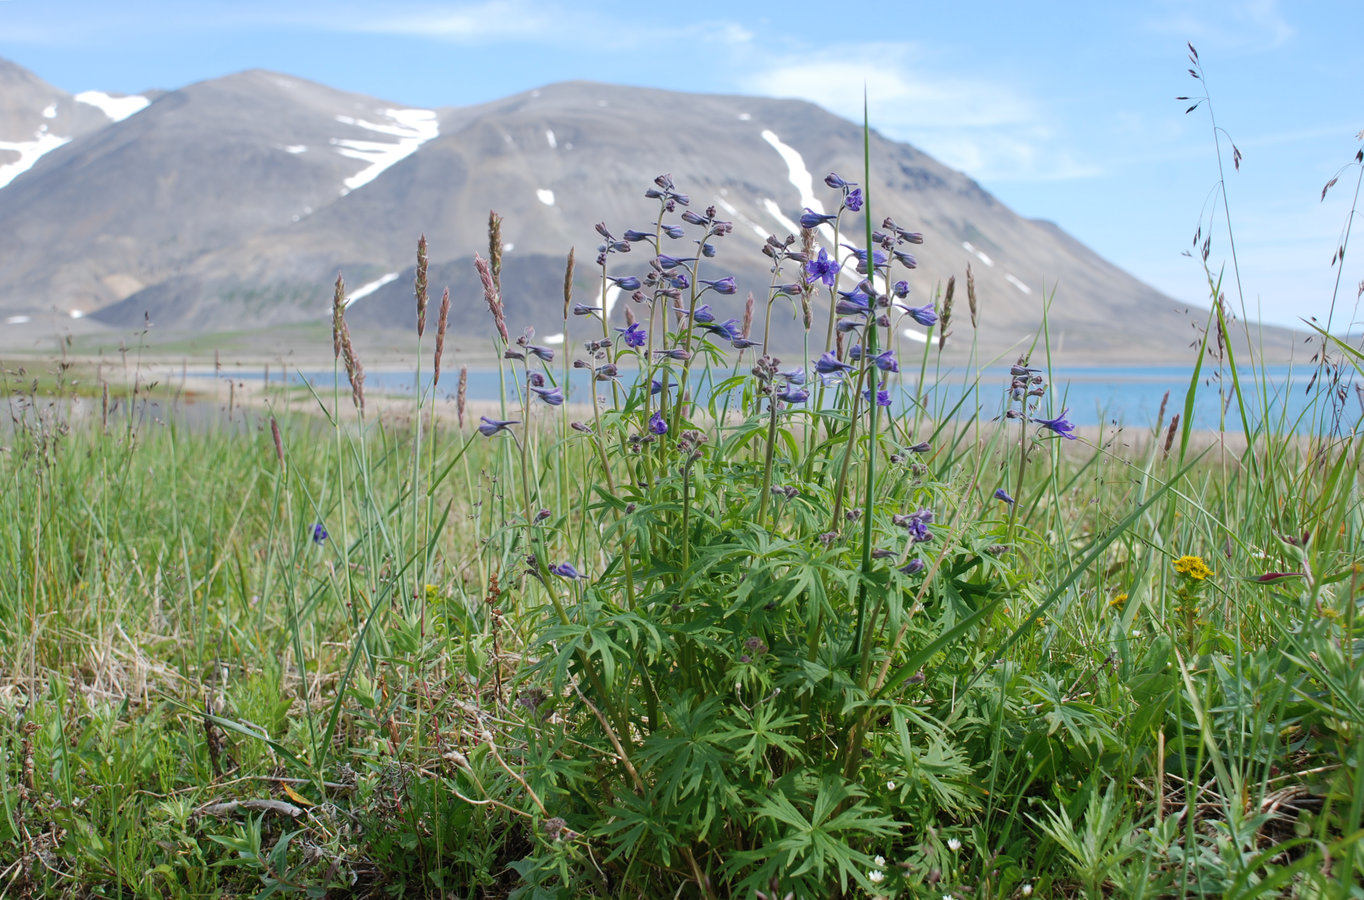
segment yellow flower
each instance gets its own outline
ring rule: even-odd
[[[1177,572],[1195,580],[1201,581],[1214,574],[1201,557],[1193,555],[1184,555],[1174,561],[1173,566]]]
[[[1127,600],[1129,595],[1125,591],[1117,594],[1109,601],[1108,606],[1114,608],[1121,609]]]

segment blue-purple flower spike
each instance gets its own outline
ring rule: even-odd
[[[819,281],[830,287],[835,286],[839,270],[839,264],[835,259],[831,258],[824,248],[820,248],[817,258],[807,261],[805,267],[806,283],[810,284]]]
[[[559,406],[563,404],[565,399],[561,388],[557,387],[545,388],[531,386],[530,390],[538,395],[542,401],[551,406]]]
[[[902,573],[908,575],[918,574],[926,568],[925,562],[920,558],[913,558],[906,565],[897,569]]]
[[[650,432],[655,435],[665,435],[668,431],[668,427],[660,411],[655,411],[650,418],[648,426]]]
[[[894,304],[898,307],[904,310],[919,324],[926,327],[931,327],[937,324],[938,317],[931,303],[921,307],[910,307],[903,304]]]
[[[625,328],[617,327],[614,329],[621,334],[626,347],[637,348],[643,347],[647,341],[647,332],[640,323],[636,322]]]
[[[641,282],[639,278],[635,276],[608,276],[608,280],[614,282],[621,290],[630,291],[640,290]]]
[[[700,283],[705,285],[709,288],[723,295],[731,295],[737,292],[737,288],[734,276],[726,276],[716,280],[706,280],[702,279]]]
[[[777,399],[789,404],[798,404],[805,403],[809,397],[808,391],[792,385],[788,385],[785,390],[776,395]]]
[[[900,372],[898,364],[892,351],[886,350],[878,354],[874,359],[874,363],[877,368],[883,371],[891,373],[896,373]]]
[[[587,576],[581,573],[574,567],[572,563],[566,562],[560,564],[549,566],[548,571],[552,574],[571,580],[585,579]]]
[[[842,362],[837,359],[831,350],[823,354],[815,363],[815,371],[822,375],[826,375],[846,371],[854,368],[850,365]]]
[[[1063,409],[1062,413],[1058,416],[1052,419],[1043,419],[1037,418],[1033,419],[1034,422],[1045,427],[1064,438],[1075,441],[1076,437],[1073,433],[1074,425],[1064,417],[1069,409]]]
[[[825,214],[817,213],[807,208],[799,219],[799,223],[802,228],[809,229],[817,228],[819,226],[833,221],[837,218],[837,214]]]
[[[1011,506],[1015,504],[1015,500],[1001,487],[994,492],[994,498],[1002,501]]]
[[[481,423],[478,427],[478,431],[485,437],[491,437],[506,429],[512,425],[519,424],[519,420],[500,420],[492,419],[486,416],[481,416]]]
[[[312,539],[314,543],[320,545],[328,539],[329,535],[323,524],[319,522],[312,525]]]
[[[863,197],[861,188],[855,188],[847,193],[844,200],[844,204],[849,211],[854,212],[859,212],[863,204]]]

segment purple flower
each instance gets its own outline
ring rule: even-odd
[[[876,367],[884,372],[899,373],[899,367],[892,350],[887,350],[878,354],[873,361]]]
[[[927,509],[920,509],[914,513],[905,515],[898,514],[891,517],[893,524],[906,528],[909,534],[912,543],[921,543],[931,541],[933,536],[927,527],[934,519],[932,511]]]
[[[654,351],[656,355],[670,359],[680,361],[685,361],[690,358],[691,354],[686,350],[682,348],[671,348]]]
[[[651,241],[654,239],[654,235],[650,233],[632,229],[627,229],[622,236],[624,240],[628,242]]]
[[[809,392],[799,387],[788,384],[782,392],[776,395],[777,399],[790,404],[798,404],[806,402],[809,397]]]
[[[839,270],[839,265],[836,260],[830,257],[824,248],[820,248],[818,255],[815,259],[807,261],[805,268],[807,285],[821,280],[826,286],[835,286]]]
[[[750,348],[754,346],[758,346],[761,342],[741,336],[731,339],[731,344],[734,349],[742,350]]]
[[[892,292],[894,296],[900,299],[906,298],[910,292],[910,284],[905,280],[900,280],[895,282],[892,288]]]
[[[917,268],[917,259],[911,254],[897,250],[893,252],[894,257],[909,269]]]
[[[571,580],[585,579],[587,576],[581,573],[569,562],[559,564],[548,567],[548,571],[552,574]]]
[[[655,411],[649,419],[648,430],[655,435],[665,435],[668,431],[668,427],[660,411]]]
[[[875,396],[875,402],[878,407],[890,407],[892,403],[890,394],[886,387],[886,385],[883,381],[876,391]],[[864,396],[869,403],[873,400],[871,387],[864,391]]]
[[[700,280],[702,284],[722,295],[731,295],[736,293],[737,287],[733,276],[727,276],[720,279],[714,280]]]
[[[553,406],[561,406],[564,402],[564,396],[561,388],[557,387],[544,388],[531,386],[530,390],[535,393],[547,404]]]
[[[931,447],[930,443],[926,441],[915,444],[908,448],[911,453],[926,453],[930,451]]]
[[[624,276],[620,277],[612,276],[608,276],[608,280],[612,281],[621,289],[627,291],[634,291],[640,289],[641,285],[640,279],[635,276]]]
[[[650,394],[655,395],[662,393],[663,387],[662,382],[657,379],[651,379]]]
[[[706,258],[713,258],[716,254],[717,251],[714,245],[709,243],[702,243],[701,248],[701,255]]]
[[[844,204],[849,211],[854,212],[858,212],[861,208],[863,204],[863,197],[861,188],[854,188],[845,195]]]
[[[575,303],[572,308],[572,314],[578,316],[589,316],[594,315],[601,311],[601,307],[588,306],[582,303]]]
[[[658,266],[664,270],[670,270],[691,262],[695,262],[697,258],[679,258],[664,254],[659,254],[656,259]]]
[[[848,358],[854,361],[860,361],[863,354],[862,348],[860,344],[855,344],[848,350]]]
[[[832,172],[824,178],[824,183],[831,188],[838,189],[847,189],[856,185],[856,183],[847,181],[836,173]]]
[[[842,291],[838,292],[840,298],[836,304],[835,309],[838,315],[866,315],[870,310],[870,296],[859,287],[851,291]]]
[[[825,214],[817,213],[808,208],[806,208],[804,213],[800,216],[799,223],[802,228],[808,229],[812,229],[836,219],[837,214]]]
[[[913,575],[921,572],[927,567],[922,559],[917,557],[912,559],[904,566],[897,570],[906,575]]]
[[[552,362],[555,354],[553,349],[546,347],[534,345],[527,345],[525,349],[538,358],[546,362]]]
[[[512,425],[519,424],[519,420],[500,420],[492,419],[486,416],[481,416],[481,423],[478,427],[478,431],[486,437],[490,437],[506,429]]]
[[[685,290],[691,286],[691,282],[689,276],[684,272],[668,275],[663,275],[664,279],[668,281],[672,288],[678,291]]]
[[[850,365],[842,362],[837,359],[832,351],[827,351],[815,362],[815,371],[822,375],[827,375],[842,372],[854,368]]]
[[[790,383],[799,385],[805,383],[806,379],[806,374],[803,367],[798,367],[778,373]]]
[[[312,539],[314,543],[320,545],[328,539],[329,535],[323,524],[319,522],[312,525]]]
[[[662,232],[670,238],[675,239],[683,237],[685,233],[684,229],[680,226],[671,224],[662,226]],[[684,219],[686,214],[684,212]]]
[[[1015,504],[1015,500],[1001,487],[994,492],[994,498],[1002,501],[1011,506]]]
[[[1072,440],[1077,439],[1073,433],[1074,424],[1065,418],[1067,409],[1063,409],[1062,413],[1058,416],[1052,419],[1045,419],[1035,418],[1032,421],[1045,427],[1064,438]]]
[[[742,326],[738,318],[731,318],[719,323],[698,323],[711,334],[715,334],[731,342],[742,337]]]
[[[894,304],[898,307],[904,310],[918,323],[926,327],[931,327],[937,323],[938,317],[932,303],[919,307],[910,307],[903,304]]]
[[[621,334],[626,347],[637,348],[644,346],[647,340],[647,332],[640,323],[636,322],[624,328],[616,327],[615,330]]]
[[[694,322],[698,324],[714,323],[717,320],[712,309],[708,304],[703,304],[695,308],[694,312],[690,312],[685,308],[676,306],[672,308],[675,313],[683,317],[691,317]]]
[[[867,274],[867,261],[868,255],[866,250],[855,247],[849,244],[842,244],[846,249],[850,250],[858,261],[857,271],[863,274]],[[879,268],[885,266],[887,262],[887,257],[885,253],[879,250],[873,249],[872,258],[875,267]]]

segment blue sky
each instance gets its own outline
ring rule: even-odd
[[[1197,260],[1182,256],[1200,225],[1206,235],[1214,205],[1212,265],[1230,258],[1216,188],[1219,179],[1211,125],[1204,109],[1187,116],[1176,95],[1202,95],[1201,86],[1187,75],[1186,40],[1197,46],[1218,120],[1245,157],[1234,173],[1226,145],[1227,190],[1247,309],[1271,321],[1295,324],[1300,315],[1328,319],[1337,272],[1329,263],[1346,225],[1358,170],[1349,168],[1323,204],[1320,189],[1360,148],[1364,117],[1364,2],[1276,2],[1272,0],[1152,0],[1124,3],[1062,2],[743,3],[700,0],[685,4],[495,0],[459,2],[316,0],[0,0],[0,54],[68,91],[167,89],[253,67],[273,69],[411,106],[460,105],[485,101],[555,81],[579,78],[688,91],[803,97],[860,122],[863,85],[868,89],[873,126],[964,171],[1022,215],[1050,219],[1108,258],[1182,302],[1206,306],[1209,291]],[[1356,251],[1345,262],[1333,319],[1337,330],[1361,319],[1356,300],[1364,274],[1364,252]],[[1229,264],[1224,289],[1238,307]]]

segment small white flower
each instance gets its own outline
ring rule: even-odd
[[[896,783],[893,781],[887,781],[886,786],[887,790],[892,790],[892,791],[896,789]]]
[[[954,837],[948,839],[947,843],[948,849],[954,852],[959,850],[961,846],[961,841]]]
[[[885,878],[885,873],[878,869],[869,871],[868,876],[869,881],[874,884],[880,884]]]
[[[1027,897],[1031,895],[1033,890],[1032,885],[1029,883],[1022,886],[1021,891],[1022,896]]]
[[[1139,638],[1142,634],[1140,630],[1134,628],[1131,633],[1133,638]]]
[[[873,858],[874,863],[878,868],[884,867],[886,863],[884,856],[878,855]]]

